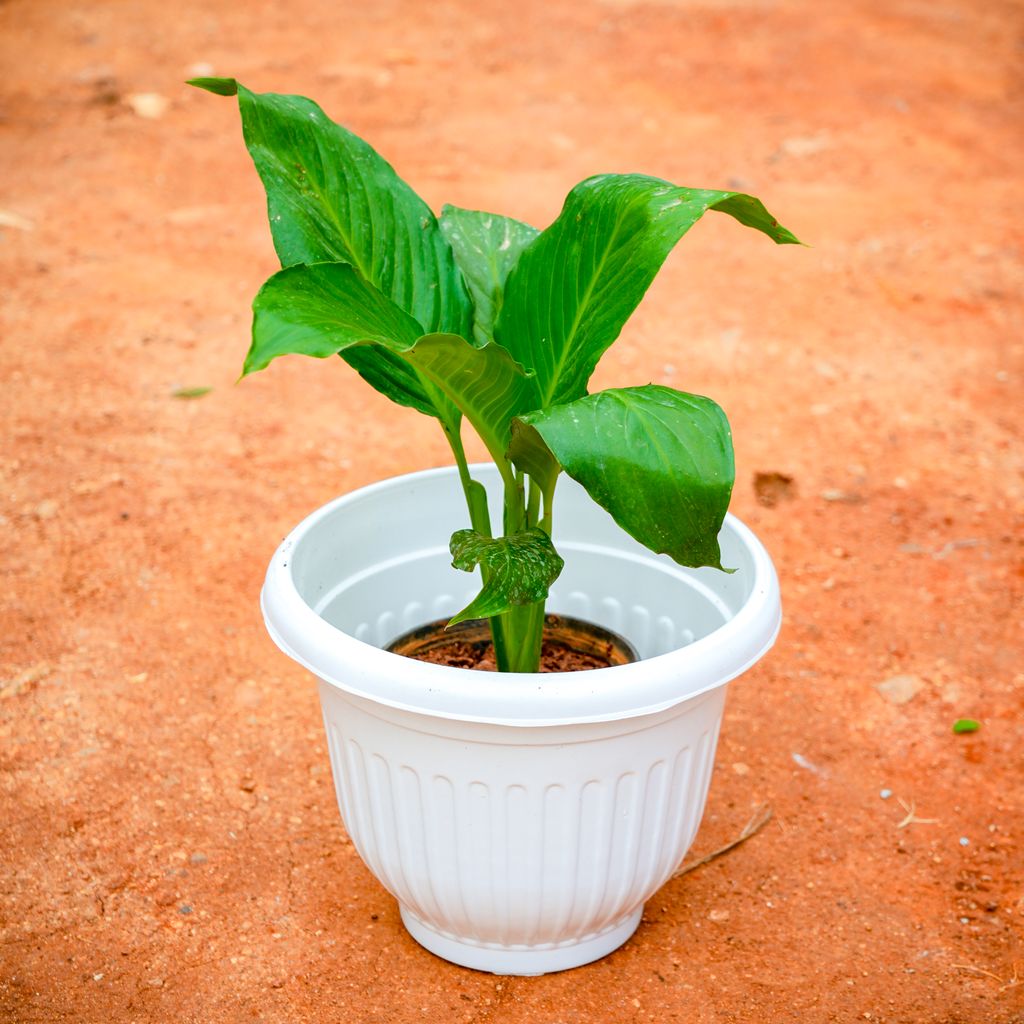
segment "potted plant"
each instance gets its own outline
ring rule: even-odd
[[[386,397],[438,419],[456,465],[388,480],[338,499],[308,516],[274,553],[261,597],[265,620],[275,643],[318,677],[335,783],[345,826],[369,869],[397,897],[406,927],[423,946],[453,962],[498,973],[533,974],[578,966],[619,947],[638,925],[644,901],[672,874],[694,837],[706,799],[726,685],[772,645],[781,620],[778,587],[771,561],[752,533],[727,512],[735,471],[726,415],[713,401],[653,384],[588,393],[587,381],[677,241],[707,210],[718,210],[784,244],[798,241],[755,198],[737,193],[683,188],[640,174],[589,177],[571,191],[558,218],[543,232],[500,215],[445,207],[438,219],[376,152],[304,97],[253,93],[231,79],[206,77],[190,84],[239,99],[245,140],[266,189],[271,230],[283,269],[267,280],[254,301],[253,335],[243,374],[261,370],[280,355],[340,356]],[[637,659],[588,671],[538,674],[547,608],[624,636]],[[488,619],[497,674],[419,661],[386,650],[397,637],[442,617],[453,624]],[[493,462],[469,466],[460,437],[464,419],[476,430]]]

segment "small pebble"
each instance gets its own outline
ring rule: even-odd
[[[888,800],[892,795],[892,790],[887,788],[883,788],[879,793],[880,798],[884,800]]]
[[[159,94],[146,92],[127,95],[124,99],[138,117],[153,120],[159,119],[165,114],[170,104],[168,98]]]
[[[924,688],[924,684],[920,678],[914,675],[897,675],[889,678],[875,686],[876,690],[889,702],[896,705],[902,705],[907,703],[911,700]]]

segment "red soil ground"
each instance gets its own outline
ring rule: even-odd
[[[967,1024],[1024,1022],[1024,760],[1022,380],[1022,6],[1018,1],[684,2],[630,0],[337,4],[8,0],[0,4],[0,421],[0,1019],[6,1022],[546,1022],[845,1022]],[[385,153],[436,209],[446,200],[547,224],[571,185],[597,170],[642,171],[694,186],[752,190],[813,249],[778,248],[722,217],[708,217],[681,246],[598,373],[598,386],[659,381],[718,398],[734,424],[739,464],[734,510],[757,530],[777,559],[788,619],[775,652],[732,688],[709,805],[694,857],[730,840],[763,802],[776,816],[754,839],[657,893],[635,938],[603,962],[554,977],[504,980],[443,964],[403,933],[394,903],[361,865],[339,822],[313,683],[270,645],[256,607],[264,567],[279,538],[312,507],[375,478],[448,461],[439,430],[374,394],[339,361],[285,360],[237,387],[252,294],[276,265],[233,102],[186,89],[182,79],[202,72],[236,75],[256,89],[306,93]],[[877,689],[892,677],[913,677],[905,704]],[[974,735],[953,735],[956,718],[980,719]],[[176,388],[212,387],[201,399],[174,398]]]

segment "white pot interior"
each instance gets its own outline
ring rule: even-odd
[[[468,525],[464,500],[454,468],[407,475],[362,489],[314,512],[285,540],[271,564],[264,593],[264,609],[272,635],[282,648],[326,680],[394,704],[476,718],[461,698],[480,689],[477,680],[456,684],[450,699],[422,696],[421,690],[439,691],[429,674],[414,680],[411,674],[438,666],[402,669],[406,683],[385,682],[381,690],[352,678],[350,643],[361,646],[365,681],[378,677],[374,655],[403,632],[452,614],[468,603],[480,587],[479,577],[452,568],[448,546],[451,533]],[[546,682],[538,719],[570,717],[574,700],[586,698],[586,717],[652,710],[729,680],[762,655],[773,640],[779,624],[778,590],[772,565],[760,543],[731,515],[720,536],[724,564],[737,570],[731,574],[708,568],[686,569],[633,541],[572,479],[561,478],[556,495],[554,541],[566,564],[549,597],[548,610],[587,620],[625,636],[639,652],[641,663],[585,673],[572,673]],[[501,522],[500,479],[493,465],[473,466],[473,475],[489,489],[493,522]],[[515,686],[514,673],[488,684],[492,705],[478,714],[506,717],[501,688]],[[624,683],[633,689],[629,711],[615,693]],[[606,679],[611,673],[631,673],[631,678]],[[586,688],[572,676],[588,676]]]

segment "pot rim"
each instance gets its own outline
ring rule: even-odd
[[[519,727],[543,727],[614,721],[659,713],[737,678],[773,646],[782,622],[778,580],[770,556],[752,531],[730,512],[723,523],[751,557],[754,577],[748,598],[732,618],[708,634],[677,650],[624,665],[567,673],[487,673],[486,685],[482,685],[479,671],[427,663],[397,655],[360,640],[324,620],[299,593],[289,568],[291,552],[321,520],[398,484],[454,475],[457,467],[445,466],[387,478],[342,495],[307,515],[285,538],[270,560],[260,600],[266,627],[276,646],[323,681],[347,693],[399,710],[450,720]],[[479,472],[494,469],[488,462],[470,467]]]

